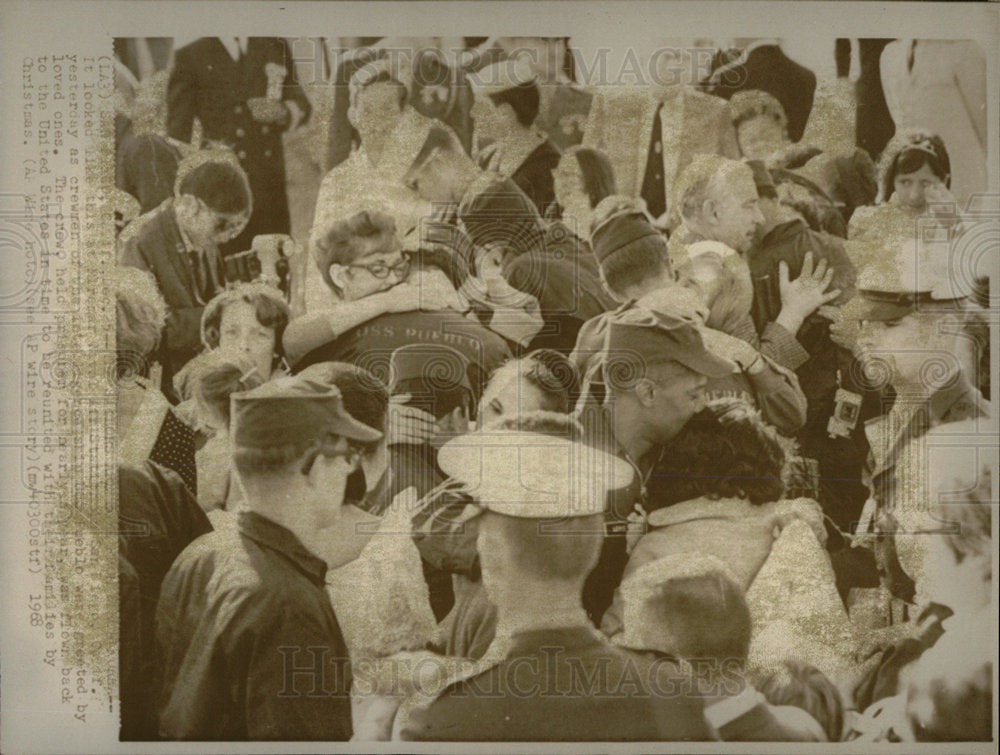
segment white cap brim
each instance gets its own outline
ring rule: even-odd
[[[626,487],[633,479],[634,469],[624,460],[587,445],[567,439],[542,434],[511,430],[507,431],[481,431],[454,438],[439,450],[438,463],[445,473],[465,484],[468,492],[483,509],[520,518],[558,518],[589,516],[603,513],[608,492]]]

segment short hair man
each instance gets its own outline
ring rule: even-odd
[[[479,148],[478,159],[480,166],[510,178],[527,195],[543,215],[555,198],[552,171],[558,163],[561,152],[548,137],[533,127],[539,112],[540,92],[536,77],[525,61],[514,58],[491,64],[470,77],[476,97],[471,112],[475,122],[475,135]]]
[[[878,541],[875,554],[888,589],[898,598],[911,603],[915,592],[914,580],[901,568],[896,552],[894,511],[925,504],[908,500],[907,482],[927,474],[925,469],[899,469],[898,464],[907,443],[912,447],[909,458],[920,458],[916,450],[929,429],[945,424],[990,416],[990,406],[981,395],[970,372],[980,364],[975,343],[966,330],[978,313],[959,283],[950,277],[937,260],[925,258],[914,241],[903,241],[890,251],[884,264],[864,269],[858,279],[858,295],[841,310],[843,321],[831,329],[842,337],[847,322],[861,323],[854,349],[870,382],[880,378],[892,386],[896,395],[888,412],[869,420],[864,428],[871,450],[869,462],[870,498],[860,516],[859,535],[874,527],[887,535]]]
[[[791,143],[788,137],[788,124],[784,109],[779,101],[769,93],[759,90],[745,90],[734,94],[729,102],[730,115],[735,128],[740,151],[744,158],[750,160],[766,160],[785,149]]]
[[[161,345],[163,372],[163,391],[169,398],[175,396],[172,384],[174,374],[200,350],[200,321],[204,307],[223,288],[225,281],[219,245],[238,236],[249,221],[252,205],[250,186],[245,173],[236,161],[225,156],[198,154],[180,163],[173,197],[149,214],[123,247],[120,262],[152,273],[168,307],[168,314]]]
[[[749,312],[753,294],[749,270],[743,256],[751,249],[760,225],[764,222],[753,170],[747,164],[717,156],[699,156],[681,173],[674,191],[674,199],[684,223],[671,237],[669,247],[672,262],[682,283],[699,291],[710,309],[709,325],[758,345],[758,335]],[[761,352],[787,369],[795,370],[810,356],[795,338],[805,319],[819,308],[840,296],[839,289],[827,291],[835,273],[824,258],[814,267],[812,254],[806,256],[799,278],[788,281],[788,263],[779,263],[781,308],[776,317],[761,330],[759,341]]]
[[[724,741],[826,741],[822,726],[803,710],[789,706],[773,706],[747,681],[745,668],[751,641],[751,615],[741,588],[731,576],[725,564],[714,557],[693,553],[671,555],[646,564],[623,583],[625,618],[624,631],[614,637],[615,644],[637,651],[662,653],[689,662],[698,694],[703,697],[706,717]]]
[[[394,442],[390,447],[393,472],[391,497],[411,487],[415,488],[418,498],[422,498],[447,478],[437,463],[438,449],[451,438],[468,432],[478,396],[471,386],[483,381],[469,378],[470,361],[458,351],[446,345],[429,343],[405,345],[396,349],[390,357],[391,395],[400,402],[423,411],[428,421],[433,418],[434,426],[426,443],[410,439],[405,442]],[[420,531],[427,517],[418,515],[413,518],[419,532],[415,537],[422,559],[432,607],[438,620],[443,619],[454,603],[453,572],[467,573],[475,568],[476,554],[472,537],[462,537],[462,533],[445,533],[438,531]],[[429,516],[433,513],[429,507],[425,512]]]
[[[233,397],[232,440],[236,476],[245,493],[247,509],[238,513],[237,525],[199,538],[181,553],[164,580],[157,611],[158,643],[164,658],[164,676],[159,717],[160,734],[169,739],[231,740],[250,739],[347,740],[351,734],[347,649],[324,587],[327,563],[337,558],[328,551],[324,530],[336,525],[348,477],[358,464],[361,445],[379,441],[381,434],[348,415],[337,388],[298,378],[282,378]]]
[[[611,602],[627,561],[625,536],[628,518],[637,504],[643,504],[646,495],[645,481],[665,446],[704,405],[708,380],[730,376],[737,368],[736,364],[707,349],[698,320],[636,307],[614,313],[608,318],[604,348],[598,370],[590,377],[603,382],[604,398],[601,405],[594,401],[582,402],[577,410],[590,442],[632,462],[640,474],[636,484],[609,499],[606,528],[608,534],[599,564],[588,581],[588,609],[597,623]]]
[[[539,112],[534,124],[562,151],[581,143],[583,130],[593,97],[584,87],[577,84],[568,37],[497,37],[483,44],[484,57],[493,54],[502,55],[508,58],[523,58],[535,74],[540,93]]]
[[[403,739],[466,741],[627,740],[710,739],[697,698],[677,694],[679,682],[672,665],[649,663],[614,648],[590,626],[580,600],[584,581],[598,559],[603,537],[603,510],[606,491],[626,484],[633,474],[626,464],[562,435],[488,430],[455,439],[441,450],[442,468],[474,489],[477,502],[468,512],[480,515],[478,541],[485,591],[498,610],[497,637],[482,667],[451,684],[425,708],[416,710],[400,725]],[[583,473],[581,464],[595,474]]]
[[[690,418],[704,407],[706,385],[710,378],[727,376],[734,371],[735,364],[707,350],[697,324],[691,320],[636,308],[619,313],[609,322],[603,376],[606,392],[605,405],[617,443],[642,470],[647,454],[673,438]]]
[[[226,254],[248,250],[256,234],[289,234],[291,225],[286,183],[283,138],[287,132],[293,132],[311,116],[311,102],[297,80],[293,52],[285,38],[265,37],[202,37],[176,50],[166,91],[167,135],[182,142],[190,142],[195,118],[201,123],[204,141],[231,146],[249,180],[254,200],[248,223],[228,240],[222,251]]]
[[[468,261],[482,280],[490,273],[499,274],[508,285],[537,300],[543,322],[541,330],[518,340],[528,349],[551,348],[569,354],[581,324],[590,318],[613,307],[614,302],[601,287],[596,266],[583,244],[561,224],[544,222],[536,207],[514,181],[480,169],[469,157],[457,150],[435,147],[421,154],[408,175],[408,181],[420,195],[430,201],[457,205],[457,216],[473,245],[475,258]],[[511,317],[493,318],[513,336]],[[491,265],[497,269],[483,271]]]

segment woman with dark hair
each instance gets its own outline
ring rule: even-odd
[[[493,372],[483,393],[477,413],[479,426],[483,427],[501,419],[522,414],[528,411],[549,411],[567,414],[571,412],[579,396],[580,380],[577,369],[565,355],[553,349],[537,349],[520,358],[510,360]]]
[[[585,239],[589,237],[593,211],[604,198],[617,193],[615,177],[611,163],[604,153],[594,148],[575,146],[564,152],[553,174],[556,198],[561,211],[561,220],[578,236]]]
[[[934,258],[948,261],[948,266],[971,279],[971,296],[980,306],[987,307],[989,299],[988,271],[983,261],[970,259],[965,248],[978,246],[959,243],[959,237],[990,233],[989,224],[995,220],[963,214],[963,208],[951,191],[952,179],[952,162],[941,137],[926,130],[914,130],[895,137],[886,148],[880,161],[879,204],[874,207],[858,208],[848,227],[848,239],[854,243],[847,248],[858,271],[880,259],[879,251],[894,239],[915,241]]]
[[[743,591],[749,587],[770,554],[776,532],[798,517],[807,520],[821,544],[826,538],[820,505],[808,499],[780,500],[784,491],[782,476],[786,455],[775,431],[762,422],[757,414],[743,401],[720,399],[692,418],[661,454],[647,481],[646,533],[641,535],[633,547],[622,578],[623,583],[644,564],[673,554],[689,552],[714,556],[727,565]],[[621,596],[616,592],[615,600],[602,621],[602,631],[610,635],[619,630],[622,615]]]
[[[924,131],[908,132],[889,144],[883,156],[880,174],[880,201],[887,202],[893,200],[902,208],[917,216],[927,209],[928,201],[954,201],[946,191],[951,187],[951,168],[949,156],[942,139],[935,134]]]
[[[864,243],[881,241],[895,236],[901,239],[917,237],[917,219],[928,218],[940,232],[941,240],[952,238],[959,218],[957,202],[949,190],[951,182],[951,167],[948,153],[940,137],[927,131],[911,131],[896,136],[885,149],[879,164],[879,191],[876,206],[857,208],[848,226],[848,239],[862,244],[854,244],[852,251],[858,259],[853,260],[859,269],[871,261]]]
[[[242,283],[217,295],[204,308],[200,324],[201,340],[206,351],[186,364],[174,377],[174,389],[182,401],[178,408],[179,414],[195,432],[211,438],[218,430],[217,418],[196,397],[197,373],[207,364],[199,358],[207,353],[219,350],[233,359],[248,360],[247,372],[252,373],[259,384],[285,373],[282,335],[289,320],[289,309],[280,291],[264,283]]]

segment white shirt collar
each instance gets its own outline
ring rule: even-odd
[[[226,48],[234,62],[238,61],[242,51],[246,49],[246,38],[238,37],[220,37],[219,39]]]
[[[738,694],[708,705],[704,709],[704,715],[709,724],[717,730],[746,713],[758,705],[766,702],[766,698],[752,686],[748,686]]]

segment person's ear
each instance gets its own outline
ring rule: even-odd
[[[647,378],[640,378],[637,382],[634,389],[638,399],[643,406],[650,407],[655,406],[655,400],[656,384],[651,380]]]
[[[175,210],[187,216],[194,216],[200,208],[198,200],[196,197],[190,194],[182,194],[175,197],[174,202]]]
[[[345,288],[345,284],[349,271],[347,267],[338,263],[332,263],[329,268],[329,274],[330,278],[339,290],[343,291]]]
[[[331,457],[317,452],[306,474],[308,486],[317,490],[329,491],[332,483],[331,475],[336,472],[338,467],[343,464],[343,459],[337,456]],[[345,483],[348,476],[354,470],[350,470],[344,477]]]
[[[352,102],[349,106],[347,113],[347,118],[352,127],[358,130],[358,113],[357,106],[356,102]]]
[[[718,206],[715,200],[711,198],[706,198],[702,203],[700,209],[700,213],[701,218],[710,222],[714,222],[718,219],[717,214]]]

